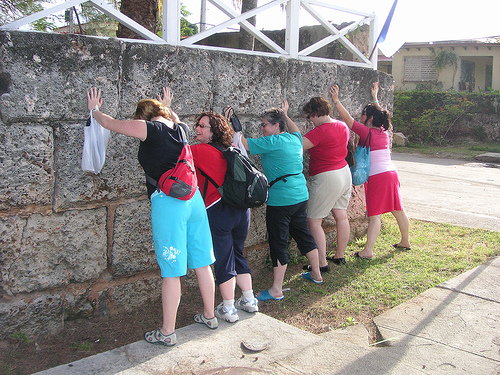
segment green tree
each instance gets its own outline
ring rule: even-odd
[[[195,24],[190,23],[185,17],[189,17],[192,13],[188,11],[186,6],[185,5],[181,3],[181,16],[180,23],[181,33],[181,37],[188,37],[197,34],[199,31],[198,26]]]
[[[52,2],[50,0],[0,0],[0,25],[6,24],[44,9],[42,3]],[[31,26],[34,30],[41,31],[46,31],[55,28],[55,24],[47,18],[43,18],[32,23]]]
[[[451,51],[441,50],[434,54],[434,63],[437,70],[440,71],[448,66],[452,66],[454,70],[453,69],[452,85],[451,90],[454,86],[454,82],[458,67],[458,58],[456,54]]]

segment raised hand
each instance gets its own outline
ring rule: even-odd
[[[377,95],[378,97],[379,86],[379,82],[375,82],[373,86],[371,88],[371,92],[372,98],[374,102],[378,102]]]
[[[87,92],[88,106],[89,111],[93,110],[97,107],[98,110],[101,106],[103,101],[101,97],[101,90],[94,87],[95,88],[92,88]]]
[[[229,121],[231,118],[234,114],[234,110],[232,106],[228,105],[229,106],[224,107],[223,112],[223,114]]]
[[[329,91],[330,94],[332,98],[332,101],[335,103],[339,101],[339,96],[338,98],[339,92],[339,86],[336,84],[332,85],[334,86],[330,86]]]
[[[171,91],[169,87],[163,87],[163,97],[160,95],[158,95],[158,100],[163,104],[168,107],[170,107],[173,96],[173,92]]]
[[[288,116],[289,104],[287,100],[288,99],[284,99],[281,105],[281,108],[284,112],[286,116]]]

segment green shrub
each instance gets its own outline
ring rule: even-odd
[[[461,92],[438,92],[427,90],[415,90],[411,91],[395,91],[394,96],[394,114],[392,120],[395,131],[403,132],[412,143],[429,143],[441,145],[446,143],[453,125],[464,115],[470,113],[496,113],[495,103],[500,101],[498,92],[465,93]],[[485,135],[484,129],[474,129],[473,133],[480,141]]]

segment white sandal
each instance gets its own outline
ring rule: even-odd
[[[205,324],[208,328],[213,329],[214,329],[218,328],[218,321],[216,317],[210,318],[212,319],[208,319],[201,313],[199,314],[195,314],[193,317],[193,318],[196,323]]]
[[[164,335],[161,331],[160,329],[159,329],[144,333],[144,338],[148,343],[155,344],[159,344],[167,346],[173,346],[177,343],[176,337],[176,333],[174,332],[168,335]]]

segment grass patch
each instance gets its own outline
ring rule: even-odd
[[[467,142],[465,143],[459,143],[451,145],[441,146],[410,144],[406,146],[399,146],[393,145],[392,150],[396,153],[417,153],[431,156],[442,157],[446,157],[463,160],[474,160],[475,157],[486,152],[500,153],[500,146],[496,143],[483,143],[475,142],[471,145],[472,142]]]
[[[323,275],[325,283],[320,285],[305,282],[299,277],[301,265],[308,263],[304,257],[297,267],[289,265],[284,286],[291,289],[286,292],[284,302],[272,303],[272,307],[262,304],[264,313],[316,333],[330,329],[350,325],[353,321],[363,322],[418,295],[424,291],[452,278],[485,262],[492,257],[500,255],[500,233],[484,230],[416,220],[411,220],[410,234],[412,249],[408,251],[396,250],[391,245],[399,241],[399,233],[396,222],[391,214],[384,214],[382,218],[383,226],[374,249],[374,258],[370,260],[356,259],[348,255],[355,251],[359,251],[363,248],[366,237],[356,239],[350,243],[346,252],[347,265],[339,266],[330,264],[332,271]],[[342,315],[341,319],[337,319],[328,327],[324,327],[324,316],[337,316]],[[270,280],[265,280],[268,285]]]

